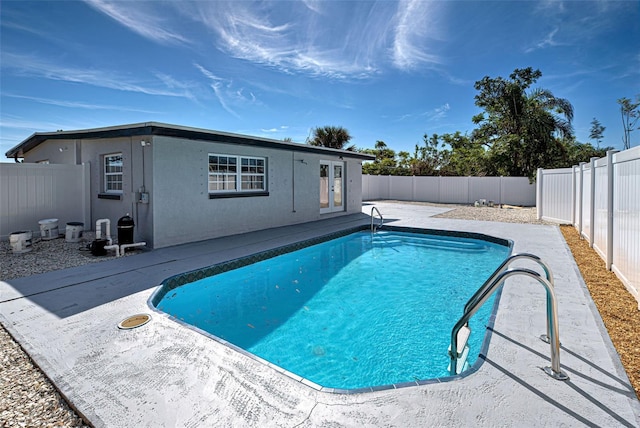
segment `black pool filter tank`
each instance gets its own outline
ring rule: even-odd
[[[127,214],[119,219],[117,225],[118,245],[129,244],[133,244],[134,242],[133,236],[134,228],[134,222],[131,216],[127,212]]]

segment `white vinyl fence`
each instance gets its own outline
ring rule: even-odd
[[[90,229],[91,217],[90,213],[89,164],[76,165],[20,163],[0,163],[0,239],[6,240],[13,232],[31,230],[35,236],[39,236],[39,221],[57,217],[60,233],[64,233],[67,222],[83,222],[86,228]]]
[[[534,206],[536,201],[536,187],[525,177],[443,177],[421,176],[381,176],[363,175],[362,200],[374,200],[385,199],[441,203],[448,203],[471,204],[478,200],[484,199],[499,204]]]
[[[591,162],[564,169],[539,169],[537,179],[537,204],[538,218],[563,223],[572,224],[602,258],[607,268],[614,272],[640,304],[640,146],[621,152],[609,151],[606,158],[593,158]]]

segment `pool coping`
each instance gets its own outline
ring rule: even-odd
[[[473,364],[459,374],[411,381],[365,387],[347,389],[322,386],[311,380],[296,374],[261,357],[245,349],[161,310],[156,307],[167,293],[187,284],[275,257],[335,239],[371,229],[368,225],[361,225],[274,248],[232,260],[174,275],[162,281],[160,285],[155,289],[147,301],[148,307],[157,315],[166,317],[182,326],[197,332],[254,360],[271,368],[295,381],[303,384],[318,391],[337,394],[357,394],[419,386],[452,381],[469,376],[476,372],[482,365],[489,346],[496,315],[499,305],[502,287],[498,288],[494,293],[495,297],[479,353]],[[507,247],[509,251],[506,255],[505,259],[512,255],[514,243],[510,240],[480,233],[388,225],[376,231],[390,231],[437,236],[446,236],[480,240]]]

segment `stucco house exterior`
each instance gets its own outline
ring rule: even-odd
[[[71,164],[90,164],[90,203],[92,224],[103,217],[111,220],[111,232],[115,237],[117,219],[129,213],[135,222],[135,241],[146,241],[148,247],[157,248],[361,212],[362,198],[361,161],[374,159],[370,155],[263,138],[153,122],[82,130],[35,133],[7,152],[5,156],[28,163]]]

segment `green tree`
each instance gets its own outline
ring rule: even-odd
[[[422,146],[416,144],[414,154],[410,162],[411,166],[411,175],[424,176],[442,175],[446,170],[445,166],[448,162],[450,152],[444,148],[445,144],[440,142],[440,138],[436,133],[431,136],[424,134]]]
[[[589,162],[592,157],[601,158],[606,156],[607,151],[613,150],[613,147],[595,147],[591,144],[578,142],[574,137],[564,142],[563,151],[554,164],[548,166],[551,168],[563,168],[577,165],[582,162]]]
[[[405,151],[401,151],[399,152],[398,153],[398,169],[403,172],[402,175],[411,175],[411,155],[409,152]]]
[[[308,141],[309,144],[315,146],[320,146],[329,148],[350,150],[351,151],[355,150],[355,146],[353,145],[345,147],[352,138],[347,129],[342,127],[330,126],[323,126],[325,127],[314,128],[312,137]]]
[[[443,143],[451,147],[447,165],[443,166],[445,170],[443,175],[468,176],[482,176],[487,175],[487,167],[486,152],[482,145],[472,141],[468,136],[463,135],[458,131],[453,134],[445,134],[441,136]]]
[[[591,123],[591,127],[590,134],[589,138],[596,141],[597,147],[598,148],[599,148],[601,140],[603,139],[603,133],[606,128],[594,117]]]
[[[408,175],[408,169],[399,165],[396,159],[396,152],[388,147],[385,142],[378,140],[375,145],[375,149],[367,149],[361,150],[361,152],[371,154],[376,156],[376,159],[372,162],[365,162],[363,165],[362,170],[364,174],[377,175]]]
[[[623,149],[629,149],[631,146],[631,132],[635,130],[635,126],[640,118],[640,94],[636,96],[637,102],[633,102],[629,99],[625,97],[617,100],[617,101],[620,106],[621,115],[623,124]]]
[[[555,155],[562,151],[562,140],[572,136],[573,107],[568,100],[556,97],[548,90],[540,89],[528,90],[543,74],[529,67],[524,69],[517,69],[506,79],[485,77],[473,85],[479,92],[475,97],[475,104],[485,111],[473,117],[472,121],[480,126],[472,132],[472,140],[488,147],[488,158],[496,173],[503,175],[519,176],[523,175],[533,179],[538,167],[545,167],[554,162]]]

